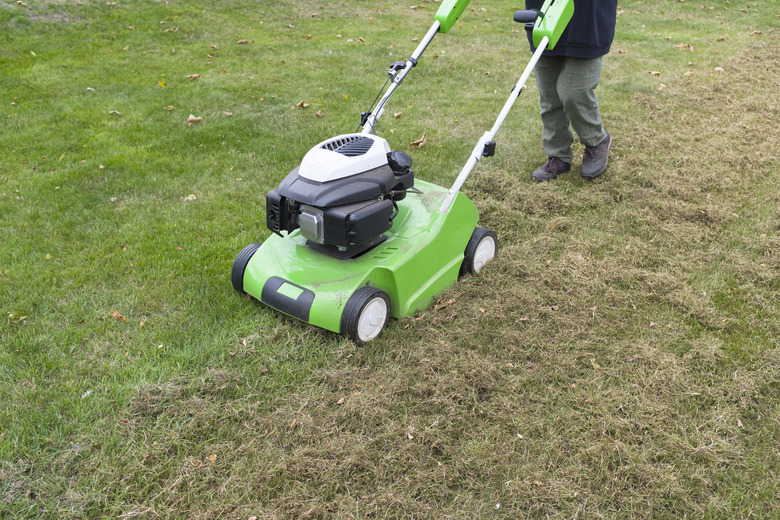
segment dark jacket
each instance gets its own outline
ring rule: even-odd
[[[553,51],[545,51],[543,55],[556,56],[564,56],[587,59],[600,57],[608,53],[614,37],[617,12],[617,0],[574,0],[574,10],[572,18]],[[540,9],[545,0],[526,0],[526,9]],[[529,40],[533,49],[530,33]]]

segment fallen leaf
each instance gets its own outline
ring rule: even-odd
[[[197,200],[197,198],[194,194],[190,194],[190,195],[184,197],[183,201],[192,201]]]
[[[128,321],[123,315],[119,313],[118,309],[115,309],[111,315],[111,317],[117,320],[126,322]]]
[[[682,43],[678,44],[674,47],[681,49],[688,49],[692,52],[694,51],[694,47],[690,44],[685,43]]]
[[[343,398],[340,398],[337,402],[338,405],[342,405],[345,401],[345,398],[341,397]]]
[[[422,137],[419,139],[409,144],[414,148],[420,148],[424,145],[425,145],[427,141],[427,137],[426,133],[423,133]]]
[[[445,308],[451,304],[455,302],[455,300],[451,299],[446,301],[437,303],[434,307],[434,310],[437,311]]]
[[[249,40],[244,39],[239,41],[236,43],[240,45],[243,44],[248,44],[249,42]]]
[[[212,454],[207,457],[210,462],[215,462],[217,458],[216,454]]]
[[[590,360],[592,367],[596,370],[600,369],[602,367],[594,360],[596,359],[591,358]]]
[[[190,114],[187,120],[188,127],[198,123],[202,121],[202,117],[197,117],[192,114]]]
[[[744,428],[743,423],[738,418],[737,423],[738,427],[740,428]]]
[[[120,112],[116,110],[112,110],[108,112],[110,113],[108,114],[113,115],[120,116],[122,115],[121,112]]]
[[[11,323],[23,323],[28,317],[25,315],[21,313],[17,312],[12,312],[8,314],[8,322]]]
[[[302,101],[295,105],[295,108],[305,108],[309,107],[310,104]]]
[[[539,481],[534,481],[534,484],[539,487],[543,487],[543,483]]]
[[[170,105],[165,107],[164,106],[164,110],[168,110],[169,111],[174,109],[174,106]]]
[[[658,71],[649,71],[649,74],[652,76],[660,76],[661,73]]]
[[[402,113],[403,112],[395,112],[393,115],[393,117],[397,119],[401,117]]]
[[[322,111],[319,111],[315,112],[315,114],[317,117],[322,117],[324,115]]]
[[[164,88],[166,84],[165,81],[160,80],[158,83],[159,87]]]
[[[666,85],[662,83],[663,84],[660,84],[656,90],[659,92],[662,92],[666,87]]]
[[[200,76],[200,74],[192,74],[187,76],[190,80],[194,80],[199,78]]]

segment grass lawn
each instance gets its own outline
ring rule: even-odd
[[[482,225],[499,233],[499,255],[480,277],[465,277],[427,310],[391,323],[383,336],[363,347],[281,315],[234,292],[230,280],[231,264],[244,245],[266,239],[264,194],[275,187],[315,143],[354,130],[384,81],[388,64],[408,56],[431,25],[438,2],[309,1],[183,0],[0,0],[0,518],[174,518],[201,519],[368,518],[773,518],[780,512],[780,100],[780,9],[777,2],[623,0],[615,39],[598,92],[605,124],[615,140],[607,173],[591,183],[579,178],[579,144],[572,173],[547,184],[531,183],[528,173],[545,161],[533,80],[497,136],[497,155],[479,163],[463,190],[480,208]],[[377,133],[412,156],[417,178],[450,185],[478,139],[491,125],[530,55],[522,28],[510,19],[518,5],[474,0],[451,32],[438,35],[391,101]],[[425,147],[410,146],[425,133]]]

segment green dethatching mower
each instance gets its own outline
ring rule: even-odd
[[[362,114],[362,132],[335,136],[314,146],[277,188],[266,195],[267,227],[274,233],[266,242],[249,244],[238,255],[232,267],[231,281],[235,289],[250,295],[280,312],[363,343],[378,337],[391,317],[402,318],[427,307],[436,295],[451,287],[462,273],[478,273],[497,253],[496,233],[478,226],[478,208],[459,190],[478,161],[495,153],[494,137],[525,84],[543,50],[554,46],[573,13],[573,0],[547,0],[540,11],[517,11],[514,19],[533,31],[536,50],[492,127],[479,140],[452,187],[448,189],[414,178],[411,158],[405,152],[392,150],[386,140],[372,133],[386,103],[438,32],[448,33],[467,6],[470,0],[443,0],[431,28],[408,60],[390,65],[391,84],[373,110]]]

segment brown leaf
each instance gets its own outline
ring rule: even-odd
[[[243,44],[248,44],[249,42],[249,40],[244,39],[239,41],[236,43],[240,45]]]
[[[115,309],[111,315],[111,317],[117,320],[126,322],[128,321],[123,315],[119,313],[118,309]]]
[[[426,133],[423,133],[422,137],[419,139],[409,144],[414,148],[420,148],[424,145],[425,145],[427,141],[427,137]]]
[[[190,80],[194,80],[199,78],[200,76],[200,74],[192,74],[187,76]]]
[[[295,108],[305,108],[309,107],[310,104],[302,101],[295,105]]]
[[[318,117],[322,117],[324,115],[322,111],[318,111],[314,114]]]
[[[445,308],[451,304],[455,302],[455,300],[451,299],[449,300],[437,303],[434,307],[434,310],[437,311]]]
[[[396,112],[392,115],[397,119],[400,118],[402,114],[402,112]]]
[[[197,117],[192,114],[190,114],[187,120],[188,127],[198,123],[202,121],[202,117]]]

